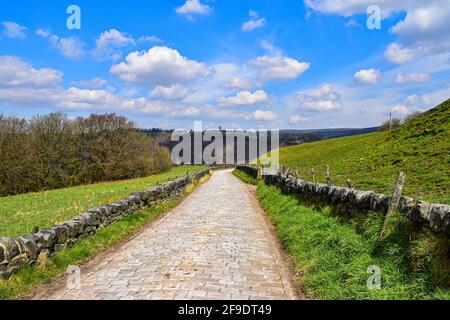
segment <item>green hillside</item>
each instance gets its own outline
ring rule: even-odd
[[[407,176],[404,194],[422,200],[446,204],[450,204],[450,99],[440,105],[405,124],[391,133],[385,132],[333,139],[280,149],[280,162],[292,168],[297,168],[301,177],[308,180],[312,179],[311,167],[314,167],[316,180],[320,182],[325,182],[326,165],[330,165],[332,173],[332,179],[336,185],[346,185],[346,180],[350,179],[356,182],[356,187],[360,189],[369,189],[387,194],[391,192],[399,171],[404,171]]]

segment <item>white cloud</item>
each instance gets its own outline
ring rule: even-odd
[[[271,111],[255,110],[254,112],[247,114],[245,118],[248,120],[255,121],[273,121],[278,119],[278,118],[277,114]]]
[[[410,113],[419,111],[422,112],[431,108],[435,106],[435,104],[429,95],[409,95],[400,103],[393,106],[391,110],[394,114],[398,114],[405,115]]]
[[[190,60],[183,56],[176,50],[165,47],[158,46],[150,49],[146,52],[132,52],[126,57],[125,61],[112,66],[110,72],[125,81],[142,84],[153,85],[165,85],[165,86],[196,79],[208,75],[209,72],[205,65],[194,60]]]
[[[98,109],[128,111],[134,113],[138,113],[149,114],[167,112],[171,110],[169,106],[158,101],[148,100],[144,98],[138,98],[134,99],[113,94],[105,90],[89,90],[72,87],[63,92],[61,99],[58,103],[59,106],[66,109],[79,110],[100,110]]]
[[[291,115],[293,116],[289,116],[288,119],[289,123],[293,124],[304,123],[310,122],[311,120],[310,118],[299,115]]]
[[[262,78],[266,80],[283,80],[294,79],[298,77],[310,68],[310,63],[301,62],[297,60],[288,57],[282,56],[261,56],[254,59],[249,62],[249,65],[259,71]]]
[[[382,18],[388,18],[393,12],[402,13],[406,13],[403,18],[390,29],[390,32],[398,36],[398,40],[387,48],[386,53],[386,57],[389,61],[400,64],[405,63],[413,59],[421,53],[439,52],[448,50],[450,47],[450,15],[450,0],[432,0],[428,1],[418,0],[381,0],[374,2],[371,0],[304,0],[305,5],[309,8],[315,11],[328,14],[335,14],[348,17],[360,14],[366,14],[367,8],[371,5],[378,5],[382,11]]]
[[[241,78],[247,78],[247,74],[240,65],[232,63],[221,63],[208,66],[209,72],[208,76],[199,78],[194,81],[189,82],[184,85],[189,85],[190,93],[184,100],[184,102],[195,104],[204,104],[216,101],[220,97],[229,95],[237,89],[229,87],[231,79],[238,77]]]
[[[46,38],[48,38],[51,34],[50,30],[41,28],[36,30],[36,35]]]
[[[184,98],[188,95],[189,91],[189,89],[184,86],[177,84],[171,86],[170,87],[158,86],[150,93],[150,96],[154,98],[161,98],[165,100],[180,100]]]
[[[387,48],[385,52],[385,56],[387,60],[393,63],[399,64],[403,64],[407,62],[412,60],[414,58],[415,54],[413,50],[408,48],[404,48],[398,44],[396,43],[391,43]]]
[[[260,42],[260,46],[268,52],[270,56],[281,56],[283,55],[282,50],[277,47],[271,42],[267,40],[263,40],[261,41]]]
[[[375,2],[372,0],[304,0],[305,6],[311,9],[322,13],[331,14],[335,14],[347,17],[358,14],[365,14],[369,6],[376,4],[382,9],[383,16],[386,17],[393,12],[399,12],[414,8],[423,3],[423,0],[379,0]]]
[[[2,24],[4,28],[3,33],[6,37],[13,39],[25,38],[26,37],[25,32],[27,29],[26,27],[14,22],[7,21],[3,21]]]
[[[427,95],[409,95],[404,101],[405,105],[416,110],[428,109],[429,108],[434,106],[433,100]]]
[[[333,90],[332,86],[329,84],[325,84],[315,88],[295,93],[288,99],[297,108],[314,111],[326,111],[341,110],[342,108],[341,95]]]
[[[9,56],[0,56],[0,86],[14,87],[17,86],[51,87],[57,84],[62,78],[62,73],[56,70],[48,68],[35,69],[29,64],[17,57]]]
[[[212,12],[212,8],[208,5],[202,4],[200,0],[186,0],[186,2],[181,6],[175,9],[178,14],[187,15],[195,14],[204,15],[208,14]]]
[[[111,60],[115,61],[121,58],[123,52],[119,49],[133,46],[136,44],[135,40],[129,35],[127,33],[121,32],[115,29],[110,29],[100,34],[96,41],[96,47],[93,52],[94,57],[100,60]]]
[[[58,50],[66,57],[72,59],[77,59],[85,56],[84,45],[79,39],[75,37],[63,38],[53,34],[49,30],[43,29],[36,30],[36,34],[42,37],[47,38],[50,43],[54,48]]]
[[[363,69],[357,72],[356,72],[354,76],[357,82],[363,84],[377,84],[380,82],[381,78],[380,70],[378,69],[370,68],[372,69]]]
[[[226,82],[224,85],[226,88],[231,89],[251,90],[254,86],[251,79],[243,77],[236,77],[231,80]]]
[[[239,92],[236,96],[226,98],[222,97],[218,99],[218,103],[222,106],[240,106],[247,105],[264,104],[269,102],[269,97],[266,92],[262,90],[258,90],[253,93],[248,91],[243,91]]]
[[[395,81],[400,84],[406,83],[417,82],[427,82],[431,80],[431,75],[426,73],[417,73],[403,74],[399,73],[396,77]]]
[[[99,77],[94,78],[89,80],[85,80],[75,81],[71,82],[72,85],[79,86],[85,88],[98,88],[104,86],[107,82],[108,81],[104,79]]]
[[[241,30],[245,32],[249,32],[259,28],[261,28],[265,26],[267,22],[267,19],[263,17],[259,17],[259,15],[257,12],[250,10],[249,15],[251,19],[247,21],[242,25]]]
[[[189,108],[184,108],[175,112],[172,112],[170,115],[174,117],[196,117],[200,115],[201,111],[199,108],[195,107],[187,107]]]
[[[450,46],[450,33],[447,31],[450,30],[450,1],[446,0],[425,1],[418,7],[408,10],[406,17],[391,28],[391,32],[398,35],[402,43],[410,45],[418,45],[434,47],[446,46]]]
[[[83,47],[83,43],[78,39],[73,37],[69,38],[61,38],[55,35],[50,36],[50,41],[54,47],[60,51],[63,55],[69,58],[76,59],[81,58],[85,53]]]
[[[398,113],[403,114],[403,115],[408,113],[409,111],[407,107],[403,105],[397,105],[395,106],[391,109],[392,114],[393,113]]]

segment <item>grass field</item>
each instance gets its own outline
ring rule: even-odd
[[[49,227],[57,223],[66,221],[92,207],[109,203],[125,197],[134,192],[140,191],[173,178],[185,175],[187,171],[192,172],[196,172],[204,168],[199,166],[197,167],[175,167],[165,173],[144,178],[129,180],[94,184],[70,188],[0,198],[0,236],[20,236],[31,232],[34,226],[38,226],[41,229]]]
[[[142,227],[156,218],[160,215],[179,204],[180,200],[185,196],[192,192],[197,184],[201,184],[209,178],[205,176],[203,179],[187,187],[185,191],[178,198],[170,200],[156,207],[146,209],[129,216],[117,222],[106,228],[102,228],[95,234],[87,239],[77,243],[72,247],[68,247],[52,255],[43,263],[39,265],[33,265],[22,268],[7,280],[0,279],[0,300],[23,298],[30,294],[33,289],[43,284],[52,282],[55,277],[64,273],[70,265],[80,265],[86,262],[92,257],[119,243],[128,237],[133,235]],[[149,178],[156,183],[160,175]],[[181,172],[187,168],[177,168],[174,172]],[[190,168],[190,170],[199,170],[199,168]],[[164,179],[167,174],[163,174]]]
[[[399,172],[403,171],[407,174],[404,194],[418,199],[437,203],[450,204],[450,99],[444,103],[408,123],[391,133],[385,132],[328,140],[280,149],[280,162],[294,169],[298,169],[300,176],[307,180],[312,180],[311,168],[315,168],[315,177],[318,182],[325,182],[326,165],[330,165],[332,177],[335,184],[345,186],[347,178],[357,183],[357,189],[373,190],[378,192],[390,194]]]
[[[448,259],[445,250],[449,247],[448,239],[435,237],[429,230],[415,233],[409,220],[401,215],[394,215],[389,223],[386,236],[380,240],[379,234],[383,221],[383,214],[374,212],[351,219],[331,215],[331,208],[313,208],[302,205],[297,199],[283,194],[279,189],[264,184],[236,170],[234,174],[248,183],[258,184],[257,195],[262,206],[268,214],[289,255],[293,258],[296,272],[300,275],[300,282],[303,292],[311,299],[431,299],[450,300]],[[368,290],[367,279],[371,276],[367,272],[368,266],[376,266],[380,268],[382,285],[380,290]]]

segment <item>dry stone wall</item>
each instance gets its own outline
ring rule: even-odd
[[[313,202],[318,202],[338,206],[351,214],[360,211],[364,212],[372,210],[376,211],[387,212],[389,205],[390,197],[373,191],[364,191],[318,183],[314,183],[296,178],[290,175],[277,174],[272,176],[264,176],[264,180],[266,184],[276,186],[287,194],[296,195],[300,196]],[[400,201],[400,206],[399,211],[404,214],[412,221],[420,225],[427,225],[436,233],[442,232],[450,234],[450,206],[446,205],[423,202],[409,197],[402,197]],[[258,174],[258,168],[249,166],[239,166],[238,169],[256,178]]]
[[[159,185],[155,186],[141,192],[137,192],[124,199],[102,206],[95,207],[77,216],[71,220],[41,231],[20,237],[12,238],[0,237],[0,277],[7,278],[22,266],[35,263],[41,255],[48,256],[54,252],[58,251],[94,234],[101,228],[106,227],[130,215],[146,208],[153,207],[177,196],[181,194],[192,181],[197,181],[209,174],[210,170],[208,169],[195,173],[192,177],[187,176]]]

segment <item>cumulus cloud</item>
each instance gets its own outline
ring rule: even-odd
[[[62,78],[62,73],[54,69],[48,68],[35,69],[29,64],[17,57],[9,56],[0,56],[0,87],[6,87],[26,86],[37,87],[51,87],[57,84]]]
[[[97,77],[89,80],[85,80],[75,81],[71,82],[72,85],[81,87],[86,88],[98,88],[104,86],[107,82],[108,81],[104,79],[99,77]]]
[[[184,86],[177,84],[176,84],[169,87],[159,86],[155,87],[150,94],[151,97],[156,98],[161,98],[165,100],[179,100],[183,99],[188,95],[189,91],[189,89]]]
[[[391,44],[387,49],[385,55],[389,61],[400,64],[408,62],[421,54],[427,54],[436,52],[447,51],[450,47],[450,34],[448,31],[450,28],[450,5],[449,0],[433,0],[429,1],[417,0],[380,0],[375,3],[370,0],[304,0],[306,7],[314,11],[327,14],[334,14],[348,17],[360,14],[365,14],[368,7],[374,4],[378,5],[382,11],[382,18],[387,18],[394,12],[398,12],[405,13],[403,18],[390,29],[390,32],[398,36],[396,43]]]
[[[264,90],[259,90],[254,92],[247,91],[243,91],[239,92],[236,96],[226,98],[222,97],[218,99],[218,103],[222,106],[240,106],[260,104],[264,104],[269,102],[269,96]]]
[[[163,85],[165,86],[187,81],[208,75],[209,71],[204,64],[187,58],[183,56],[176,50],[165,47],[158,46],[150,49],[146,52],[132,52],[126,57],[125,61],[112,66],[110,72],[125,81],[141,84],[154,85]]]
[[[398,113],[403,115],[414,112],[418,111],[422,112],[434,106],[435,105],[432,99],[427,95],[409,95],[399,104],[395,105],[391,108],[391,112]]]
[[[299,115],[291,115],[293,116],[289,116],[288,119],[289,123],[293,124],[304,123],[310,122],[311,120],[310,118]]]
[[[127,33],[121,32],[115,29],[110,29],[100,34],[96,41],[96,46],[93,52],[94,57],[100,60],[111,60],[115,61],[121,58],[123,52],[119,49],[133,46],[136,44],[135,40],[129,35]]]
[[[263,27],[267,24],[267,19],[263,17],[260,17],[258,13],[254,11],[250,10],[249,14],[250,20],[249,20],[242,24],[241,30],[245,32],[249,32]]]
[[[77,110],[95,110],[104,109],[109,110],[113,109],[138,113],[159,113],[167,109],[167,106],[158,101],[153,101],[142,98],[134,99],[113,94],[105,90],[89,90],[72,87],[63,92],[61,101],[59,101],[58,105],[63,108]]]
[[[231,89],[249,90],[253,88],[255,86],[250,78],[242,77],[235,77],[231,80],[226,82],[224,85],[226,88]]]
[[[79,39],[75,37],[63,38],[51,33],[49,30],[43,29],[36,30],[36,34],[42,37],[47,38],[50,43],[54,48],[58,50],[66,57],[72,59],[77,59],[83,57],[85,54],[84,48],[84,44]]]
[[[378,69],[370,68],[372,69],[363,69],[357,72],[356,72],[354,76],[356,81],[361,84],[377,84],[380,82],[381,78],[380,70]]]
[[[395,81],[400,84],[406,83],[417,82],[427,82],[431,80],[431,75],[426,73],[417,73],[403,74],[399,73],[396,77]]]
[[[1,23],[4,27],[3,34],[4,35],[9,38],[14,39],[24,38],[26,37],[25,32],[27,29],[26,27],[14,22],[9,21],[5,21]]]
[[[391,32],[398,35],[402,42],[409,45],[418,45],[434,47],[446,46],[450,46],[450,35],[448,31],[450,28],[450,2],[447,0],[437,0],[424,2],[419,6],[408,11],[406,17],[391,28]]]
[[[393,63],[399,64],[403,64],[407,62],[412,60],[414,58],[415,54],[414,50],[407,48],[405,48],[400,45],[396,43],[391,43],[387,48],[385,52],[385,56],[387,60]]]
[[[201,111],[199,108],[195,107],[186,107],[188,108],[184,108],[175,112],[170,113],[170,116],[175,117],[196,117],[200,115]]]
[[[276,113],[271,111],[257,110],[253,111],[255,112],[250,113],[245,116],[246,119],[252,121],[273,121],[278,119],[278,117]]]
[[[259,71],[262,78],[266,80],[285,80],[298,78],[302,74],[310,68],[310,63],[301,62],[295,59],[284,56],[269,56],[265,55],[252,60],[249,63],[249,65]]]
[[[212,12],[212,8],[208,5],[204,4],[199,0],[186,0],[186,2],[181,6],[175,9],[175,10],[178,14],[185,15],[191,15],[193,14],[204,15],[208,14]]]
[[[306,110],[316,111],[321,112],[326,111],[341,110],[342,108],[341,95],[333,90],[332,86],[329,84],[325,84],[315,88],[295,93],[294,93],[291,99],[295,107]]]

